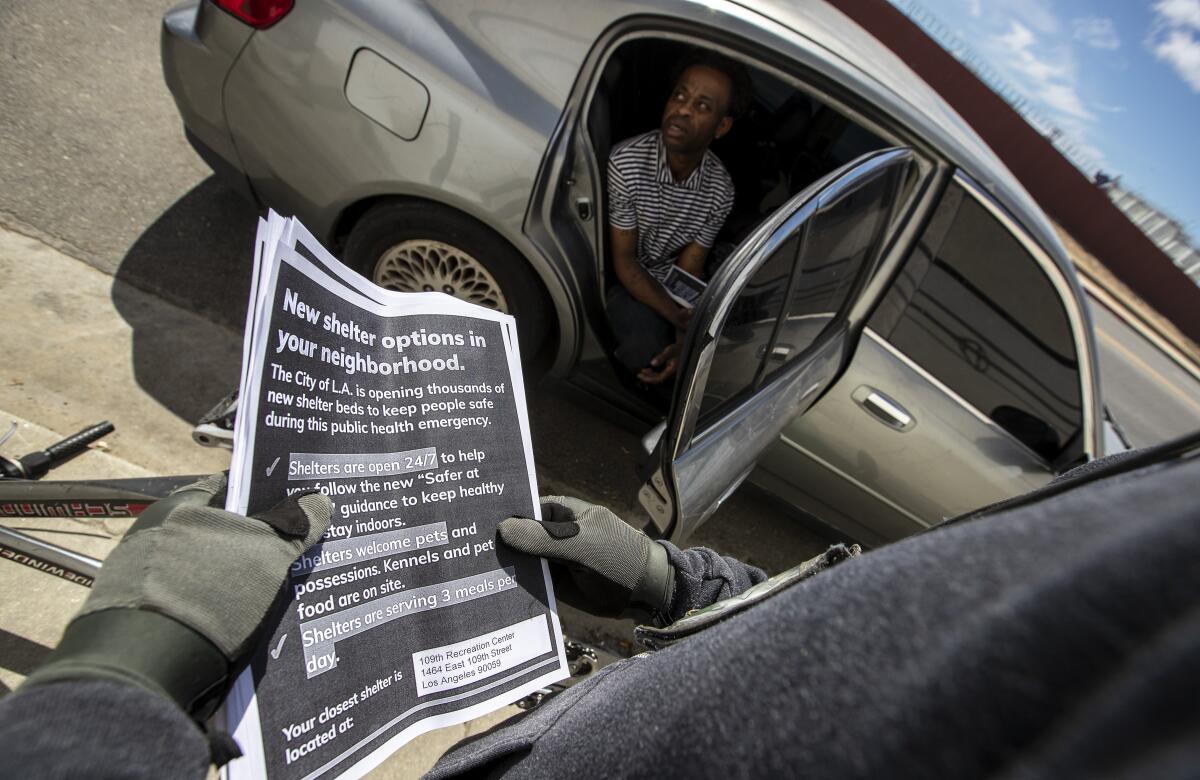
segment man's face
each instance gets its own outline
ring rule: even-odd
[[[731,96],[731,84],[729,78],[718,70],[702,65],[693,65],[683,72],[665,106],[660,129],[667,150],[679,153],[695,153],[704,151],[712,141],[728,132],[733,120],[728,114]]]

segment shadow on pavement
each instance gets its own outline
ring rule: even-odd
[[[44,662],[52,649],[0,628],[0,658],[3,658],[3,667],[8,670],[23,675],[27,675]],[[0,694],[8,692],[6,686],[0,685]]]
[[[178,200],[138,237],[119,265],[111,295],[116,309],[133,330],[132,359],[136,381],[152,397],[183,419],[194,421],[237,385],[240,369],[240,340],[249,292],[257,214],[255,208],[211,176]],[[185,311],[165,306],[143,293],[149,292]]]

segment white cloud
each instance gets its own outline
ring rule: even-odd
[[[1083,41],[1088,45],[1094,48],[1106,50],[1117,50],[1120,46],[1120,42],[1113,19],[1101,17],[1084,17],[1073,20],[1074,39]]]
[[[1020,51],[1026,50],[1036,42],[1036,38],[1032,32],[1026,27],[1018,22],[1014,21],[1010,23],[1010,28],[1009,32],[1001,36],[997,36],[996,40],[1003,46],[1011,50]]]
[[[1019,22],[1011,21],[1009,32],[994,38],[995,42],[1005,56],[1004,64],[1007,69],[1023,77],[1038,99],[1054,111],[1067,117],[1085,120],[1094,119],[1094,114],[1087,109],[1078,93],[1074,69],[1068,57],[1060,56],[1056,61],[1037,52],[1037,36],[1028,28]]]
[[[1165,38],[1154,46],[1154,52],[1157,57],[1169,63],[1191,88],[1195,92],[1200,93],[1200,41],[1188,32],[1178,29],[1170,31]]]
[[[1039,33],[1045,35],[1055,34],[1060,30],[1061,25],[1051,8],[1051,4],[1045,0],[992,0],[989,4],[989,9],[994,8],[1008,13],[1020,19],[1027,25]]]
[[[1200,31],[1200,0],[1160,0],[1152,6],[1164,23],[1171,27],[1189,27]]]
[[[989,26],[1005,25],[1014,20],[1041,35],[1053,35],[1058,33],[1063,25],[1053,11],[1053,0],[957,0],[966,10],[970,17],[984,21]],[[934,7],[940,3],[934,2]]]
[[[1147,44],[1157,58],[1169,64],[1194,92],[1200,93],[1200,41],[1195,33],[1200,30],[1200,0],[1160,0],[1153,5],[1156,16],[1154,26]]]
[[[1044,102],[1053,109],[1067,115],[1084,119],[1090,119],[1094,116],[1084,105],[1073,85],[1054,83],[1047,83],[1042,88],[1041,97]]]

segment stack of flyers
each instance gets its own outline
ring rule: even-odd
[[[283,605],[269,617],[268,635],[226,702],[226,723],[246,754],[226,767],[227,778],[295,778],[361,776],[409,740],[426,731],[481,716],[567,676],[567,662],[547,563],[496,544],[496,525],[508,515],[540,516],[514,318],[437,293],[399,293],[378,288],[337,261],[296,221],[271,213],[258,229],[227,509],[246,515],[267,509],[288,495],[317,488],[335,502],[333,522],[321,540],[291,565]]]

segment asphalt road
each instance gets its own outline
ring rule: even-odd
[[[1096,339],[1099,355],[1101,382],[1105,401],[1116,421],[1136,448],[1164,441],[1200,428],[1200,382],[1129,327],[1102,304],[1092,300],[1092,311],[1097,330]]]
[[[68,254],[182,304],[232,326],[247,296],[249,248],[253,239],[255,215],[237,196],[210,182],[210,171],[188,147],[173,102],[163,82],[159,58],[159,30],[162,13],[173,4],[167,0],[131,0],[119,3],[83,0],[65,7],[45,0],[0,5],[0,219],[23,232],[32,232]]]

